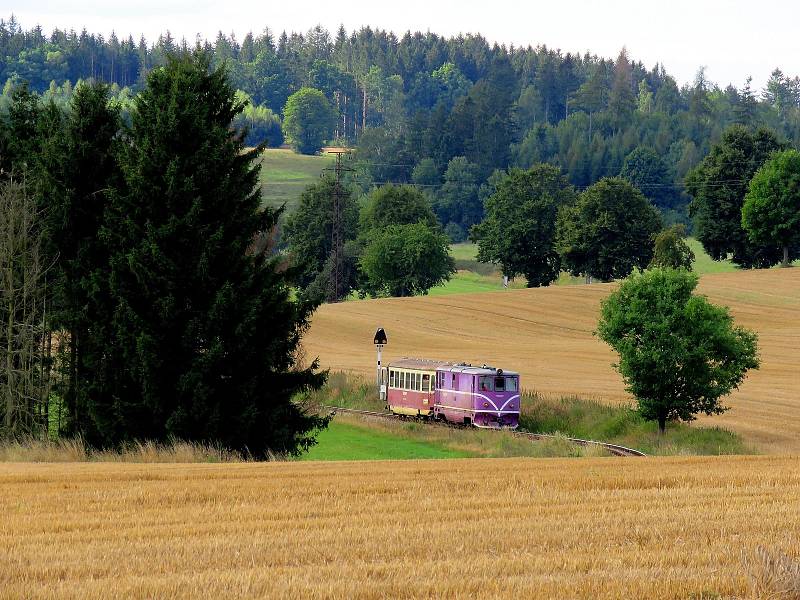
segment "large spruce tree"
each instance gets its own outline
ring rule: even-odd
[[[261,208],[257,159],[261,148],[244,150],[244,133],[234,133],[230,124],[241,108],[223,70],[210,71],[208,56],[198,53],[170,59],[165,67],[152,70],[132,112],[129,139],[121,148],[122,187],[113,195],[103,236],[111,256],[110,292],[115,304],[104,393],[94,396],[93,414],[102,443],[113,444],[132,439],[183,439],[218,443],[262,457],[271,451],[293,453],[313,442],[312,431],[325,420],[306,413],[292,401],[297,392],[322,385],[325,375],[296,364],[298,346],[312,307],[291,301],[288,277],[260,241],[275,225],[278,212]]]
[[[53,268],[50,277],[55,292],[50,321],[62,338],[58,345],[62,372],[59,394],[65,409],[64,418],[56,420],[64,432],[89,434],[87,399],[89,391],[99,380],[97,374],[105,354],[111,309],[108,294],[108,253],[98,237],[111,188],[119,183],[119,169],[113,150],[121,125],[118,108],[109,102],[109,86],[96,83],[78,85],[65,117],[52,102],[44,107],[38,124],[40,144],[35,179],[47,224],[47,253]]]

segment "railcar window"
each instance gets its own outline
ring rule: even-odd
[[[420,373],[417,373],[415,377],[415,387],[416,391],[421,391],[421,381],[422,377]]]
[[[401,371],[400,374],[400,383],[399,387],[404,389],[405,387],[405,372]]]
[[[394,388],[395,384],[395,373],[392,369],[389,372],[389,386]]]
[[[492,377],[488,376],[482,376],[479,380],[479,391],[494,391],[494,382]]]
[[[430,377],[428,374],[424,374],[422,378],[422,391],[425,392],[429,392],[430,390]]]
[[[506,378],[502,377],[499,377],[495,378],[495,391],[506,391]]]
[[[505,387],[506,391],[511,391],[515,392],[518,391],[518,379],[515,377],[506,377],[505,380]]]

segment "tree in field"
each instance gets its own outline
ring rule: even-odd
[[[304,154],[313,154],[319,151],[326,140],[330,139],[336,123],[336,113],[322,92],[313,88],[304,87],[288,97],[283,111],[284,115],[283,129],[286,136],[297,152]]]
[[[511,278],[521,274],[525,276],[529,287],[545,286],[557,279],[560,271],[560,259],[555,246],[556,223],[559,210],[574,203],[576,196],[574,190],[558,168],[548,164],[537,164],[529,170],[512,169],[496,185],[496,190],[485,202],[486,215],[484,221],[472,228],[471,238],[479,244],[478,260],[500,264],[503,274]]]
[[[776,244],[756,244],[750,241],[742,225],[742,210],[749,183],[755,173],[767,160],[773,152],[785,149],[786,145],[778,140],[774,133],[767,130],[760,130],[754,134],[738,124],[728,129],[719,142],[695,169],[686,176],[686,188],[692,199],[689,209],[695,224],[695,234],[707,253],[715,260],[725,260],[730,254],[734,263],[746,268],[764,268],[778,263],[781,258],[781,248]]]
[[[297,283],[305,290],[309,299],[318,302],[324,300],[337,301],[343,298],[329,298],[328,284],[331,274],[331,266],[333,214],[333,198],[337,181],[331,176],[327,176],[303,190],[298,208],[287,218],[283,231],[284,238],[287,242],[292,264],[297,271]],[[342,185],[340,195],[341,224],[340,229],[345,245],[356,239],[358,230],[358,208],[353,192],[349,187]],[[345,298],[356,285],[356,257],[348,251],[344,267],[346,278],[341,290]]]
[[[446,282],[454,271],[454,262],[449,253],[449,243],[446,235],[420,221],[412,224],[389,225],[382,229],[373,232],[360,260],[360,264],[365,280],[364,291],[374,296],[381,295],[397,296],[401,297],[427,293],[429,289]]]
[[[771,245],[781,248],[783,253],[782,266],[788,268],[790,261],[790,247],[800,247],[800,153],[796,150],[786,150],[772,157],[757,171],[752,180],[742,208],[742,225],[752,241],[766,246]]]
[[[372,191],[360,212],[358,242],[360,258],[359,264],[361,273],[359,282],[360,294],[376,296],[382,295],[401,296],[424,293],[429,289],[447,280],[454,269],[454,263],[450,256],[448,238],[443,233],[426,195],[414,187],[386,185]]]
[[[430,227],[435,228],[439,225],[428,198],[422,192],[411,186],[397,186],[389,184],[375,189],[368,196],[360,215],[360,234],[365,235],[374,230],[382,229],[390,225],[413,224],[421,220]]]
[[[695,257],[694,253],[685,241],[685,226],[681,224],[675,224],[665,229],[655,236],[653,257],[648,268],[662,268],[683,269],[691,271]]]
[[[137,98],[126,143],[120,147],[123,182],[111,195],[102,235],[110,255],[110,293],[115,309],[102,372],[106,386],[92,395],[92,413],[99,444],[110,445],[134,439],[209,441],[264,457],[269,451],[295,453],[315,442],[312,431],[326,422],[293,403],[294,394],[322,385],[325,375],[294,362],[302,333],[306,330],[312,306],[292,300],[289,276],[265,248],[262,238],[275,228],[278,212],[261,208],[258,159],[261,147],[245,151],[243,136],[230,125],[242,108],[223,70],[210,70],[208,57],[200,52],[169,59],[165,67],[150,71],[146,87]]]
[[[42,250],[44,238],[43,215],[24,183],[11,179],[0,181],[0,435],[7,438],[27,435],[46,436],[48,432],[48,402],[50,389],[49,364],[49,330],[46,312],[49,308],[49,290],[47,284],[47,267]]]
[[[676,420],[691,421],[700,413],[710,415],[723,413],[727,408],[720,404],[720,399],[739,387],[748,370],[759,368],[756,333],[736,326],[726,308],[713,305],[703,296],[693,295],[699,278],[689,271],[656,268],[630,277],[603,302],[597,335],[619,353],[620,358],[617,368],[623,377],[627,389],[636,399],[639,411],[645,419],[657,421],[660,432],[664,433],[668,421]]]
[[[642,193],[625,180],[618,178],[607,178],[601,180],[582,193],[574,205],[565,207],[559,214],[556,237],[556,244],[564,266],[574,275],[583,275],[607,281],[628,276],[635,268],[642,269],[646,268],[653,256],[653,238],[661,229],[661,219],[659,214]]]
[[[636,187],[658,208],[663,212],[675,208],[678,199],[673,181],[666,163],[653,149],[645,147],[638,147],[626,156],[620,175]]]

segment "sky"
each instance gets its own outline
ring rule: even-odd
[[[150,42],[168,29],[176,40],[184,37],[192,43],[197,34],[213,40],[217,32],[234,33],[240,41],[248,31],[306,31],[319,23],[333,33],[342,23],[348,32],[366,25],[393,31],[399,35],[407,31],[429,31],[448,36],[477,31],[490,41],[508,45],[539,45],[614,58],[624,44],[632,57],[650,67],[660,61],[680,84],[692,81],[699,67],[705,66],[707,78],[723,87],[730,83],[740,88],[751,75],[754,89],[761,89],[775,66],[792,76],[800,74],[800,36],[796,35],[800,3],[790,0],[561,0],[548,2],[499,0],[404,0],[392,3],[375,0],[281,0],[214,0],[0,0],[0,15],[7,19],[12,12],[25,29],[40,24],[47,32],[54,28],[86,30],[107,35],[113,30],[120,37],[144,35]]]

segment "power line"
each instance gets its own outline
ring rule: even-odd
[[[332,263],[332,270],[329,281],[328,290],[328,301],[337,303],[343,296],[343,246],[342,223],[342,201],[343,192],[341,184],[342,172],[353,172],[355,170],[342,164],[342,156],[351,152],[345,149],[329,150],[328,153],[337,156],[334,168],[335,178],[332,197],[333,208],[332,215],[331,251]],[[330,167],[326,167],[325,171],[330,171]]]

